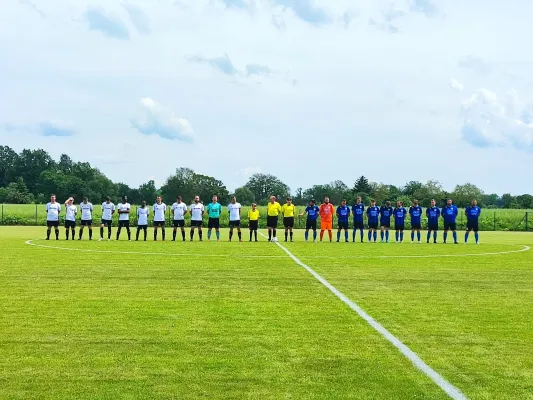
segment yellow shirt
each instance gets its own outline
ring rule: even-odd
[[[288,205],[290,204],[284,204],[281,209],[281,211],[284,217],[294,217],[295,213],[295,208],[294,204]]]
[[[255,211],[251,210],[249,210],[248,215],[248,219],[251,221],[256,221],[258,220],[260,216],[259,209],[255,208],[257,209]]]
[[[278,202],[274,202],[274,203],[269,202],[267,208],[267,212],[268,216],[278,216],[281,211],[281,207],[279,203]]]

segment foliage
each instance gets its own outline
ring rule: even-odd
[[[270,196],[274,195],[280,200],[284,199],[290,195],[290,187],[273,175],[258,173],[253,175],[252,175],[245,185],[253,194],[257,203],[263,205],[267,203]]]
[[[372,189],[371,185],[370,185],[368,180],[365,176],[361,176],[355,182],[353,187],[352,192],[354,196],[360,196],[362,197],[371,195]]]

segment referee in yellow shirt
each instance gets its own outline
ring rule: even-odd
[[[271,196],[269,202],[267,206],[267,225],[268,231],[269,241],[272,241],[276,236],[276,230],[278,222],[278,217],[281,211],[281,206],[276,200],[276,196]]]
[[[257,205],[256,203],[252,203],[252,207],[250,211],[249,209],[248,216],[249,223],[250,237],[250,242],[252,242],[252,236],[254,233],[256,243],[258,240],[257,236],[258,226],[258,222],[260,215],[258,208],[257,210]]]
[[[295,214],[296,210],[294,204],[292,204],[292,200],[289,196],[287,199],[287,203],[282,206],[281,211],[283,218],[283,222],[285,230],[285,243],[288,239],[288,234],[290,230],[290,241],[293,242],[293,231]]]

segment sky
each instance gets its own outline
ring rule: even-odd
[[[158,186],[180,166],[221,179],[231,190],[244,184],[253,172],[273,173],[295,190],[340,179],[350,186],[362,174],[372,181],[401,185],[411,180],[439,180],[448,191],[458,184],[472,182],[488,193],[533,193],[533,53],[524,45],[530,32],[533,1],[460,0],[150,0],[5,0],[0,15],[0,143],[20,151],[24,148],[45,148],[56,160],[64,152],[77,161],[88,161],[114,180],[137,186],[153,178]]]

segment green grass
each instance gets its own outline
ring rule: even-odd
[[[273,243],[227,243],[227,231],[222,232],[223,242],[150,242],[44,241],[43,227],[0,227],[0,399],[196,399],[200,398],[257,399],[393,399],[446,399],[446,395],[372,328]],[[533,233],[482,233],[482,245],[442,245],[323,243],[303,243],[303,232],[296,232],[296,242],[285,247],[359,305],[419,355],[429,365],[472,399],[533,399],[533,251],[495,255],[481,254],[520,250],[522,245],[533,246]],[[436,258],[377,258],[398,255],[409,256],[436,255]],[[34,244],[72,249],[66,250],[26,245],[27,239],[35,239]]]

